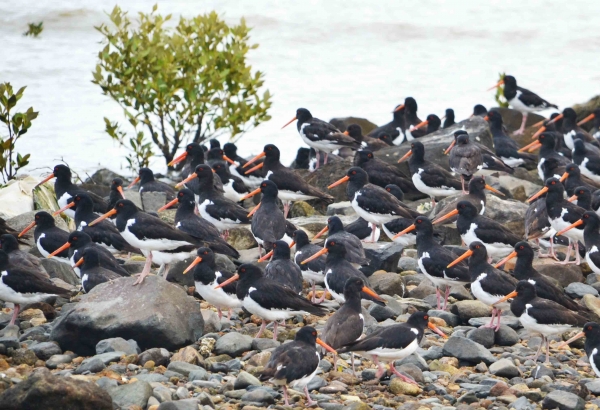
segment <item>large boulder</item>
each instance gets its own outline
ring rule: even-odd
[[[59,377],[52,374],[46,368],[40,368],[24,381],[3,392],[0,396],[0,408],[4,410],[42,409],[47,410],[113,410],[112,400],[109,394],[93,382],[80,381],[70,377]]]
[[[195,342],[203,333],[204,324],[199,303],[187,295],[182,288],[155,276],[149,276],[142,285],[132,286],[136,278],[131,277],[118,279],[95,287],[92,292],[83,296],[78,304],[57,320],[51,334],[51,339],[58,342],[63,350],[70,350],[82,355],[95,355],[97,343],[102,340],[117,337],[136,340],[142,350],[157,347],[162,347],[171,351]]]
[[[86,184],[95,184],[109,186],[110,188],[113,179],[118,177],[123,180],[124,184],[128,184],[130,182],[129,179],[110,170],[105,168],[100,168],[85,181]]]
[[[378,126],[367,119],[358,117],[348,116],[350,117],[338,118],[332,118],[330,121],[331,124],[338,128],[342,132],[346,130],[349,125],[354,124],[358,124],[362,129],[363,135],[366,135]]]
[[[41,258],[40,260],[42,265],[48,273],[50,278],[57,278],[62,280],[70,285],[79,286],[80,282],[72,267],[68,264],[59,261],[55,258]]]

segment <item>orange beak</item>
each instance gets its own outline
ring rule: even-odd
[[[578,126],[582,125],[590,121],[595,118],[595,114],[593,113],[592,113],[577,123]]]
[[[569,202],[575,202],[573,201],[577,200],[577,195],[573,195],[569,198],[568,199]]]
[[[233,283],[233,282],[238,280],[239,278],[239,273],[238,275],[237,273],[224,282],[216,286],[215,289],[218,289],[228,285],[228,284]]]
[[[76,268],[81,266],[84,262],[84,258],[82,258],[84,257],[80,258],[78,262],[74,265],[73,264],[73,268]]]
[[[365,286],[363,286],[362,291],[363,292],[379,301],[383,301],[383,299],[376,293],[371,289]]]
[[[527,200],[527,203],[531,203],[534,200],[538,198],[544,194],[548,191],[548,189],[547,187],[543,187],[543,188]]]
[[[127,188],[128,189],[129,189],[139,182],[140,181],[140,177],[139,176],[135,178],[130,184]]]
[[[324,233],[328,232],[329,229],[328,226],[325,226],[322,230],[317,233],[313,238],[313,240],[315,240],[322,236]]]
[[[176,188],[178,188],[182,186],[186,183],[194,179],[195,178],[197,178],[197,174],[194,172],[182,181],[175,185]],[[214,170],[213,171],[214,173]]]
[[[548,124],[552,124],[558,121],[564,117],[564,116],[562,113],[558,115],[553,119],[548,122]]]
[[[396,112],[401,110],[406,106],[403,104],[399,105],[393,112]]]
[[[543,125],[546,120],[544,119],[542,120],[537,123],[532,125],[533,126],[530,126],[535,128],[543,126]]]
[[[323,255],[329,252],[328,251],[326,247],[322,249],[307,259],[301,262],[301,264],[305,264],[311,261],[316,259],[322,255]]]
[[[443,221],[448,219],[456,215],[458,215],[459,211],[456,209],[433,221],[432,224],[438,224]]]
[[[260,163],[255,166],[246,171],[245,171],[244,175],[247,175],[263,167],[264,165],[264,163]],[[247,162],[246,166],[248,164]]]
[[[349,176],[345,176],[340,179],[332,184],[328,186],[328,189],[331,189],[348,181],[349,181],[350,177]]]
[[[568,178],[569,174],[568,172],[564,172],[560,179],[559,180],[561,183],[565,181]]]
[[[536,140],[531,143],[519,149],[518,152],[523,152],[528,151],[530,152],[541,147],[543,145],[537,140]]]
[[[274,250],[271,250],[266,254],[258,259],[258,262],[262,262],[267,260],[267,259],[271,258],[274,252]]]
[[[178,198],[176,198],[174,199],[163,206],[156,211],[159,212],[160,212],[170,208],[171,207],[178,203]]]
[[[328,351],[334,354],[337,354],[337,351],[320,339],[318,337],[316,340],[316,343],[320,345],[326,349]]]
[[[488,121],[489,120],[489,116],[487,114],[484,118],[484,120]]]
[[[120,194],[123,199],[125,199],[124,191],[122,187],[123,186],[119,186],[118,185],[117,190]]]
[[[66,210],[71,208],[75,206],[75,202],[71,202],[66,205],[53,213],[52,215],[55,216],[60,214]]]
[[[486,189],[490,191],[500,195],[505,196],[504,194],[491,186],[487,184],[485,185],[485,189]]]
[[[473,252],[473,251],[469,249],[465,252],[463,254],[448,265],[447,268],[449,268],[472,256]]]
[[[21,237],[36,225],[36,224],[35,220],[28,225],[19,233],[18,237]]]
[[[257,212],[261,205],[261,203],[260,203],[252,209],[251,212],[248,213],[247,217],[251,217],[252,216]]]
[[[498,268],[502,266],[507,262],[518,255],[516,251],[513,251],[507,256],[503,259],[494,265],[495,268]]]
[[[98,218],[91,222],[88,226],[92,226],[116,214],[117,213],[116,209],[112,209]]]
[[[247,194],[240,199],[240,200],[244,200],[252,197],[262,192],[260,188],[258,188],[253,191]]]
[[[51,258],[57,255],[63,251],[69,248],[70,248],[71,244],[68,242],[67,242],[60,247],[50,254],[49,254],[47,258]]]
[[[509,293],[509,294],[505,296],[501,299],[492,305],[493,306],[504,302],[507,301],[507,300],[515,297],[518,296],[518,292],[516,290]]]
[[[395,239],[403,235],[416,229],[416,225],[414,224],[411,225],[402,231],[396,234],[393,238],[394,239]]]
[[[282,127],[282,129],[286,127],[293,122],[297,120],[297,118],[295,115],[291,120]]]
[[[581,219],[580,219],[567,227],[556,233],[558,234],[555,235],[562,235],[573,228],[577,227],[583,224],[583,220]]]
[[[263,151],[250,160],[245,164],[244,164],[243,168],[247,168],[247,167],[261,158],[265,157],[266,155],[264,151]]]
[[[35,187],[37,187],[47,182],[51,179],[55,177],[54,173],[52,173],[36,185]]]
[[[428,122],[429,121],[425,120],[413,127],[411,131],[413,131],[419,129],[428,124]]]
[[[347,136],[349,135],[349,133],[347,130],[342,133]]]
[[[444,153],[446,155],[450,154],[449,153],[455,145],[456,144],[456,140],[457,139],[453,140],[449,147],[448,147]]]
[[[495,85],[486,90],[487,91],[489,91],[493,89],[497,88],[502,85],[504,84],[504,80],[503,79],[499,81],[497,81],[499,82]]]
[[[236,161],[234,161],[225,155],[222,156],[223,160],[224,160],[230,164],[233,165],[237,164],[234,162]]]
[[[585,337],[585,333],[583,332],[579,332],[574,336],[566,341],[562,343],[558,346],[558,349],[560,349],[569,344],[581,338]]]
[[[187,274],[187,272],[188,272],[192,269],[199,263],[202,261],[202,258],[198,256],[194,260],[183,272],[183,274]]]
[[[546,127],[545,126],[541,126],[532,136],[532,140],[536,140],[539,136],[541,134],[546,131]]]
[[[412,150],[409,150],[405,155],[398,160],[398,163],[400,163],[408,159],[412,154]]]
[[[168,163],[168,166],[172,166],[176,164],[181,162],[186,159],[188,154],[187,151],[186,151]]]
[[[432,323],[430,322],[428,322],[428,328],[444,338],[448,338],[448,336],[444,333]]]

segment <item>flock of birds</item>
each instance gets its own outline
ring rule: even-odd
[[[392,363],[415,352],[427,328],[446,338],[423,311],[412,314],[406,323],[396,324],[363,336],[362,300],[384,305],[385,301],[373,291],[363,268],[369,264],[362,242],[378,242],[382,230],[392,240],[407,246],[416,245],[420,271],[436,286],[438,309],[446,310],[451,285],[468,285],[476,299],[493,308],[489,327],[499,330],[502,311],[509,308],[525,328],[546,338],[546,363],[550,355],[548,337],[581,327],[584,331],[565,343],[586,335],[585,348],[593,368],[600,378],[600,326],[589,321],[591,312],[565,294],[563,290],[537,271],[532,265],[540,244],[551,248],[547,256],[557,259],[556,247],[567,247],[565,263],[570,263],[570,250],[575,247],[575,264],[582,254],[593,272],[600,275],[600,147],[600,111],[577,123],[576,112],[569,108],[543,122],[531,145],[522,148],[508,135],[499,112],[476,105],[473,116],[483,116],[489,125],[495,149],[475,143],[464,130],[454,131],[454,141],[447,151],[449,170],[425,159],[426,147],[418,138],[455,124],[453,111],[449,108],[443,121],[431,113],[424,122],[418,118],[416,101],[411,96],[393,110],[393,120],[363,136],[360,126],[351,124],[344,133],[301,107],[286,126],[296,120],[300,137],[313,149],[315,158],[300,149],[295,167],[316,168],[336,159],[345,149],[354,155],[354,166],[328,188],[346,184],[347,197],[359,218],[347,227],[334,215],[317,237],[329,232],[323,247],[312,243],[307,234],[286,219],[293,201],[317,200],[332,204],[334,197],[311,185],[298,172],[280,163],[280,150],[271,143],[249,161],[239,156],[235,144],[211,141],[210,150],[193,142],[170,165],[182,165],[179,191],[156,179],[150,169],[142,168],[130,187],[138,183],[140,192],[165,192],[168,203],[157,211],[177,206],[174,225],[164,222],[157,214],[140,210],[132,201],[125,199],[122,179],[114,178],[108,201],[73,183],[70,168],[59,164],[40,184],[55,178],[54,188],[60,209],[53,214],[63,213],[74,219],[76,230],[70,233],[58,228],[52,214],[41,210],[19,236],[34,228],[35,244],[42,255],[70,265],[80,277],[84,293],[101,283],[130,275],[113,254],[134,252],[146,256],[146,263],[134,284],[141,284],[155,262],[165,277],[171,263],[196,257],[184,273],[192,272],[198,294],[219,311],[243,308],[262,319],[259,338],[269,322],[273,322],[273,339],[277,338],[278,326],[298,314],[326,315],[325,292],[318,299],[315,285],[324,283],[328,293],[342,305],[328,320],[319,338],[314,327],[306,326],[298,331],[294,341],[276,348],[261,378],[282,386],[288,404],[287,385],[304,389],[309,405],[314,404],[305,387],[317,372],[320,355],[316,343],[335,354],[347,351],[370,357],[378,367],[377,378],[384,376],[383,362],[389,362],[392,373],[409,383],[416,382],[396,370]],[[515,166],[536,165],[545,187],[528,200],[531,204],[525,219],[525,240],[486,215],[486,190],[503,195],[477,174],[482,168],[512,173]],[[52,284],[36,257],[20,250],[16,236],[4,234],[0,239],[0,299],[15,304],[11,325],[16,321],[20,305],[40,301],[50,295],[66,295],[64,290]],[[259,246],[260,261],[271,260],[263,271],[257,264],[240,263],[236,273],[217,268],[215,252],[238,260],[240,253],[227,242],[228,230],[248,224]],[[516,84],[514,77],[508,75],[501,81],[508,104],[523,113],[522,134],[528,113],[555,106]],[[402,200],[407,189],[435,199],[459,194],[457,203],[430,218],[408,207]],[[411,148],[398,162],[408,161],[410,176],[374,156],[377,150],[407,142]],[[440,245],[435,235],[436,225],[454,223],[467,249],[460,252]],[[262,200],[250,212],[240,202],[259,194]],[[514,257],[518,258],[512,275],[498,268]],[[579,126],[593,119],[594,125],[591,135]],[[313,285],[308,298],[302,295],[304,280]],[[527,152],[540,148],[538,155]],[[533,360],[541,354],[541,345]]]

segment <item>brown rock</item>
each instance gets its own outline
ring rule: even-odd
[[[34,352],[32,350],[26,349],[20,348],[22,349],[17,349],[13,352],[12,359],[12,364],[17,365],[24,364],[32,366],[35,364],[38,359]]]
[[[171,357],[171,361],[177,361],[184,362],[192,364],[196,364],[202,362],[202,357],[192,346],[188,346],[181,349],[177,352]]]
[[[579,267],[572,265],[561,265],[549,258],[542,259],[535,259],[532,266],[540,273],[557,280],[560,286],[565,287],[574,282],[584,282],[585,279]]]

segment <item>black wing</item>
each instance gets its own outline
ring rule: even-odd
[[[518,96],[519,100],[527,106],[532,107],[543,109],[550,108],[559,108],[555,105],[550,103],[531,91],[521,87],[517,87],[517,90],[521,91],[521,95]]]
[[[347,307],[349,305],[345,304],[328,319],[322,332],[321,337],[323,341],[335,349],[342,347],[356,341],[362,334],[364,325],[364,320],[360,317],[358,313]]]
[[[240,224],[247,224],[251,222],[247,215],[248,211],[244,208],[229,199],[223,197],[219,197],[210,200],[210,204],[206,205],[206,211],[216,219],[221,219],[219,220],[228,219],[234,221],[239,221]]]
[[[88,293],[95,287],[103,283],[123,277],[110,270],[100,267],[96,267],[87,270],[85,269],[81,269],[82,285],[85,292]]]
[[[302,275],[299,267],[295,263],[290,260],[272,260],[266,267],[264,276],[272,281],[290,289],[298,294],[302,291],[303,283]]]
[[[430,249],[430,257],[424,257],[418,256],[426,272],[430,275],[437,278],[443,278],[446,276],[451,279],[459,281],[466,281],[470,282],[470,276],[468,267],[466,263],[462,262],[450,268],[446,268],[457,256],[447,249],[441,246],[437,246]]]
[[[26,252],[19,250],[15,250],[8,254],[9,260],[9,268],[19,268],[30,272],[36,276],[40,278],[44,278],[49,279],[49,275],[41,263],[40,259]]]
[[[410,211],[404,208],[399,200],[383,188],[372,184],[367,184],[359,190],[360,194],[355,197],[358,204],[361,208],[371,213],[384,215],[387,214],[402,217],[409,218],[413,217]]]
[[[484,154],[482,155],[483,161],[483,169],[498,171],[506,172],[510,174],[514,174],[514,168],[507,165],[499,158],[494,155]]]
[[[326,264],[326,256],[323,255],[316,259],[307,263],[307,264],[302,265],[301,262],[310,257],[323,248],[316,245],[309,244],[305,246],[298,250],[294,256],[294,262],[300,266],[301,270],[309,270],[315,272],[324,272]]]
[[[413,332],[408,324],[403,323],[386,327],[358,341],[351,343],[347,346],[340,349],[337,349],[339,353],[357,351],[363,351],[365,352],[380,348],[397,349],[401,349],[405,348],[416,339],[422,337],[422,332],[418,335]]]
[[[54,252],[68,241],[69,233],[68,233],[57,227],[53,227],[44,231],[42,234],[44,237],[38,240],[44,250],[50,253]],[[57,255],[56,256],[63,258],[68,258],[68,251],[64,250]]]
[[[480,281],[481,288],[486,292],[493,295],[507,295],[515,290],[518,282],[515,278],[509,275],[504,272],[494,268],[490,266],[487,272],[486,272],[489,276]]]
[[[208,247],[216,253],[219,253],[230,256],[234,258],[239,258],[239,253],[221,237],[216,227],[211,223],[205,219],[197,217],[194,214],[194,217],[185,218],[175,223],[176,228],[188,234],[198,240],[202,246]]]
[[[313,373],[317,368],[320,358],[315,348],[303,343],[294,341],[278,347],[273,353],[266,367],[259,378],[264,381],[272,378],[278,380],[285,380],[287,384],[300,379]]]
[[[345,135],[334,126],[331,124],[316,118],[310,120],[309,125],[302,124],[302,132],[309,140],[317,142],[324,140],[338,145],[341,147],[349,147],[355,149],[360,148],[360,143],[353,138]]]
[[[158,218],[148,214],[138,212],[135,216],[135,223],[129,225],[128,229],[137,237],[143,239],[165,239],[173,241],[177,241],[188,242],[189,244],[198,245],[196,239],[172,226]]]
[[[334,240],[342,243],[345,247],[347,252],[346,257],[347,260],[352,263],[356,263],[362,265],[368,265],[370,261],[367,259],[362,243],[358,237],[346,231],[342,231],[328,237],[325,242],[325,247],[329,240]]]
[[[17,268],[7,270],[7,274],[1,277],[2,282],[18,293],[41,293],[65,296],[69,294],[67,290],[54,285],[48,278],[42,278],[31,272]]]
[[[532,317],[536,319],[539,324],[569,324],[575,326],[582,326],[589,320],[584,317],[551,300],[543,299],[538,297],[530,302],[527,307],[527,313]]]
[[[513,246],[522,239],[519,236],[515,235],[512,231],[494,220],[479,214],[473,222],[477,227],[475,231],[476,236],[483,242],[488,244],[500,242],[500,243],[509,244]]]
[[[236,296],[237,290],[237,282],[233,282],[221,288],[223,289],[225,293]],[[217,277],[217,284],[221,284],[232,277],[233,275],[232,273],[227,271],[220,270],[217,272],[219,272],[221,276]]]
[[[449,162],[450,169],[458,173],[465,175],[471,175],[475,173],[482,164],[483,162],[482,154],[479,148],[472,144],[462,146],[458,145],[454,147],[450,153]]]
[[[314,304],[305,299],[290,289],[263,279],[259,282],[255,283],[256,290],[249,292],[248,296],[265,309],[288,309],[302,311],[318,316],[323,316],[327,313],[324,307]]]
[[[462,184],[460,180],[454,177],[451,173],[435,164],[431,163],[427,163],[424,167],[415,167],[410,171],[414,173],[418,172],[424,184],[430,187],[443,188],[441,187],[453,188],[457,190],[462,190]],[[424,171],[420,171],[421,168]]]
[[[111,246],[122,252],[130,252],[140,254],[142,253],[140,249],[129,244],[122,236],[114,224],[108,220],[104,220],[93,226],[87,226],[87,223],[91,222],[91,220],[81,223],[77,229],[84,232],[90,236],[94,242],[103,244],[107,246]]]
[[[323,200],[329,203],[333,203],[334,199],[332,196],[311,185],[306,182],[305,178],[300,175],[293,170],[283,167],[279,167],[276,172],[269,175],[268,179],[276,184],[279,190],[288,190],[294,192],[300,192]]]

